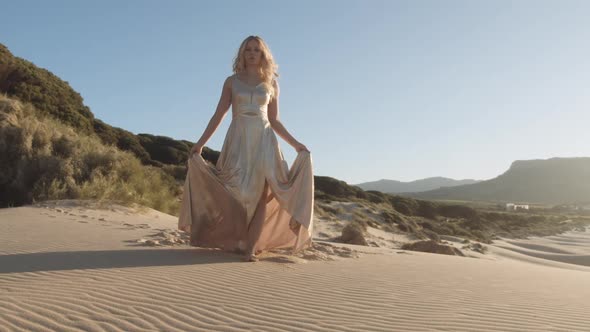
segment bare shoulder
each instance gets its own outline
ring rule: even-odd
[[[275,90],[277,95],[278,95],[278,94],[280,90],[280,89],[279,85],[278,80],[277,78],[273,78],[272,83],[272,85],[274,89]]]
[[[227,76],[224,82],[224,88],[228,88],[231,89],[232,87],[232,86],[234,75]]]

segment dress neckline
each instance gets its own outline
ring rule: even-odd
[[[254,86],[246,83],[239,79],[237,75],[237,74],[234,76],[235,80],[236,80],[242,84],[250,87],[255,88],[264,83],[264,81],[261,82]]]

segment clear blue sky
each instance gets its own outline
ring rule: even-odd
[[[491,0],[487,1],[208,1],[5,1],[1,6],[0,39],[13,53],[55,73],[78,91],[97,118],[135,133],[148,133],[196,141],[204,130],[217,105],[223,81],[231,72],[231,63],[240,42],[248,35],[257,34],[267,41],[279,66],[281,93],[280,116],[287,129],[312,151],[315,174],[335,177],[351,184],[385,178],[407,181],[433,176],[490,179],[506,171],[513,160],[590,155],[590,1]],[[217,150],[221,148],[231,117],[229,113],[207,145]],[[280,139],[281,147],[290,165],[296,155],[293,148]]]

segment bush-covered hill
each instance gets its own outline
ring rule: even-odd
[[[114,200],[124,203],[136,203],[154,208],[167,213],[176,214],[179,207],[180,188],[177,182],[165,169],[141,164],[137,157],[131,153],[103,143],[96,136],[78,132],[71,127],[38,111],[30,104],[25,104],[0,94],[0,207],[16,206],[42,200],[74,198],[83,199]]]
[[[5,45],[0,44],[0,91],[21,101],[30,103],[43,114],[50,115],[71,126],[87,134],[93,131],[93,123],[94,117],[89,108],[84,105],[82,97],[65,82],[47,70],[36,66],[29,61],[13,56]]]
[[[0,92],[19,101],[32,104],[39,114],[50,116],[84,134],[96,134],[104,144],[116,146],[120,149],[131,152],[145,165],[161,166],[168,165],[175,165],[184,166],[188,158],[188,153],[193,144],[188,141],[179,141],[163,136],[157,136],[146,134],[136,135],[124,129],[111,126],[96,118],[89,108],[83,104],[83,99],[79,93],[72,89],[68,83],[47,70],[36,66],[31,62],[13,55],[4,44],[0,44]],[[218,157],[219,153],[206,147],[202,150],[204,158],[215,163]]]

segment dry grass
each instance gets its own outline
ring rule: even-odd
[[[46,200],[76,198],[114,201],[127,205],[135,203],[147,206],[177,216],[179,207],[179,188],[173,177],[169,173],[179,171],[175,169],[166,172],[154,167],[142,165],[134,155],[112,146],[105,146],[97,137],[78,134],[71,128],[52,118],[44,117],[30,105],[0,95],[0,186],[0,203],[5,206],[26,204]]]

